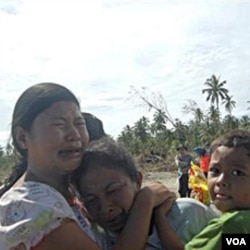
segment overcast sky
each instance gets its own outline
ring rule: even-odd
[[[132,125],[143,115],[151,117],[148,109],[136,106],[133,102],[128,100],[130,87],[132,85],[139,90],[143,86],[163,95],[172,117],[187,120],[187,116],[180,111],[189,98],[196,100],[201,108],[205,109],[209,106],[201,92],[204,87],[205,80],[213,74],[221,76],[221,80],[227,80],[227,87],[236,102],[237,107],[232,113],[237,116],[250,115],[247,110],[250,91],[250,5],[250,1],[189,0],[86,0],[0,0],[0,118],[0,144],[5,144],[9,136],[11,117],[14,105],[17,99],[26,88],[38,82],[51,81],[65,85],[74,92],[81,102],[82,110],[93,113],[103,120],[106,132],[116,137],[127,124]]]

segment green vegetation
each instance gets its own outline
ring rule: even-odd
[[[233,96],[229,94],[229,91],[226,87],[226,81],[220,81],[220,77],[213,75],[206,80],[204,84],[205,88],[201,92],[206,96],[206,101],[210,104],[209,109],[205,111],[200,108],[195,101],[191,100],[183,106],[183,111],[190,114],[191,118],[186,124],[178,119],[173,120],[165,104],[163,97],[151,92],[149,96],[145,92],[145,88],[140,92],[132,87],[131,95],[135,98],[140,99],[149,109],[154,111],[153,120],[151,123],[147,117],[143,116],[132,126],[127,125],[122,131],[118,137],[118,141],[123,143],[136,158],[142,154],[147,154],[152,151],[167,155],[167,162],[168,168],[173,167],[173,158],[176,153],[176,146],[181,143],[186,145],[190,151],[197,146],[208,146],[216,137],[233,129],[240,128],[250,128],[250,116],[235,117],[231,114],[236,105],[236,101],[233,100]],[[224,107],[227,114],[222,118],[221,107]],[[247,99],[245,103],[250,103]]]
[[[148,171],[170,170],[175,169],[173,157],[176,153],[176,146],[181,143],[185,144],[190,151],[197,146],[206,146],[218,136],[232,129],[241,128],[250,128],[250,116],[236,117],[232,115],[232,110],[236,107],[236,103],[226,87],[226,81],[220,81],[220,77],[213,75],[204,82],[205,87],[202,91],[210,105],[207,111],[202,110],[195,101],[191,100],[183,106],[183,112],[191,114],[190,122],[184,123],[179,119],[173,119],[161,94],[158,95],[151,92],[149,96],[144,92],[148,90],[143,88],[141,92],[133,88],[131,90],[132,97],[141,100],[149,109],[154,111],[152,123],[147,117],[143,116],[132,126],[127,125],[121,132],[117,139],[120,142],[124,144],[135,157],[139,165],[143,170]],[[5,148],[0,147],[0,184],[9,174],[16,158],[12,148],[9,143]],[[159,160],[155,159],[149,163],[141,162],[142,156],[148,155],[151,152],[166,156]],[[221,107],[224,107],[227,114],[222,118]],[[246,110],[250,110],[250,100],[246,101]]]
[[[4,180],[8,177],[16,161],[16,157],[12,147],[10,144],[7,144],[5,148],[4,148],[0,146],[0,186]]]

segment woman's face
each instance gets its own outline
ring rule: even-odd
[[[34,121],[30,130],[31,131],[25,131],[25,142],[28,154],[28,167],[39,169],[40,171],[57,174],[66,174],[76,169],[79,165],[85,149],[88,143],[88,136],[85,121],[78,106],[73,102],[65,101],[61,101],[53,104],[48,108],[37,116]]]

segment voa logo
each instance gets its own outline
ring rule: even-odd
[[[227,245],[230,245],[228,246],[233,245],[246,245],[246,242],[244,238],[226,238]]]

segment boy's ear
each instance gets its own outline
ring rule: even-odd
[[[143,174],[139,171],[137,171],[137,185],[139,189],[141,188],[143,179]]]

